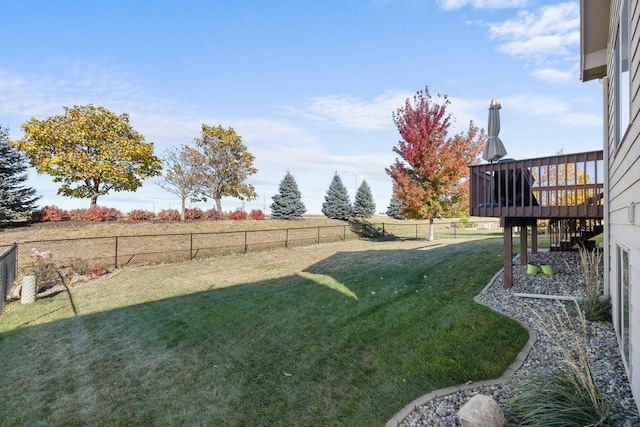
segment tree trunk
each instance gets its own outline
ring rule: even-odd
[[[429,241],[433,241],[434,239],[434,231],[433,222],[433,218],[430,218],[429,221]]]
[[[181,221],[185,221],[185,199],[184,196],[181,200]]]
[[[97,207],[97,203],[98,195],[96,194],[92,195],[91,194],[90,201],[90,209],[96,208]]]
[[[215,201],[216,205],[216,209],[221,213],[222,213],[221,198],[216,198]]]

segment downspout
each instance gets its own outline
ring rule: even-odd
[[[605,77],[599,80],[602,84],[603,114],[603,163],[604,167],[603,192],[603,215],[604,227],[603,231],[604,235],[603,247],[604,251],[604,296],[610,296],[610,278],[611,258],[609,208],[609,178],[610,174],[609,151],[610,144],[609,143],[609,78]]]

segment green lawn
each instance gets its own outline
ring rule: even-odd
[[[72,289],[72,298],[78,313],[74,318],[68,294],[62,293],[27,306],[9,302],[0,318],[0,353],[2,357],[0,389],[0,425],[217,425],[232,426],[315,425],[382,425],[397,411],[417,397],[433,389],[500,376],[528,339],[526,330],[513,321],[474,303],[472,299],[502,265],[502,239],[468,241],[347,242],[124,270],[117,275]]]

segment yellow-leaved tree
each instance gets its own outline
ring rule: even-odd
[[[153,143],[145,142],[144,136],[132,128],[127,114],[116,115],[106,108],[89,104],[70,108],[64,107],[65,113],[40,120],[33,117],[21,126],[25,136],[11,144],[25,153],[30,163],[38,172],[52,176],[54,182],[61,183],[57,194],[75,198],[90,198],[90,207],[95,207],[99,196],[107,194],[111,191],[136,191],[147,177],[159,175],[162,167],[161,160],[153,154]]]
[[[221,201],[222,197],[235,197],[241,200],[252,200],[256,198],[257,194],[254,187],[246,182],[249,177],[258,171],[253,165],[255,157],[248,151],[241,138],[232,127],[226,129],[221,126],[210,126],[203,123],[200,137],[193,140],[200,155],[199,178],[200,182],[199,199],[206,201],[208,197],[214,200],[218,211],[222,211]]]

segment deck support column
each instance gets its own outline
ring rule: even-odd
[[[527,240],[528,227],[525,223],[520,226],[520,265],[526,265],[528,261],[527,256],[527,244],[528,238]]]
[[[531,246],[532,251],[532,254],[537,254],[538,252],[538,238],[537,240],[538,235],[537,228],[537,224],[533,224],[535,225],[532,225],[531,239],[532,247]]]
[[[504,273],[504,289],[511,289],[513,282],[513,266],[512,257],[513,245],[512,241],[513,233],[512,224],[509,220],[505,218],[504,221],[503,230],[504,241],[503,245]]]

